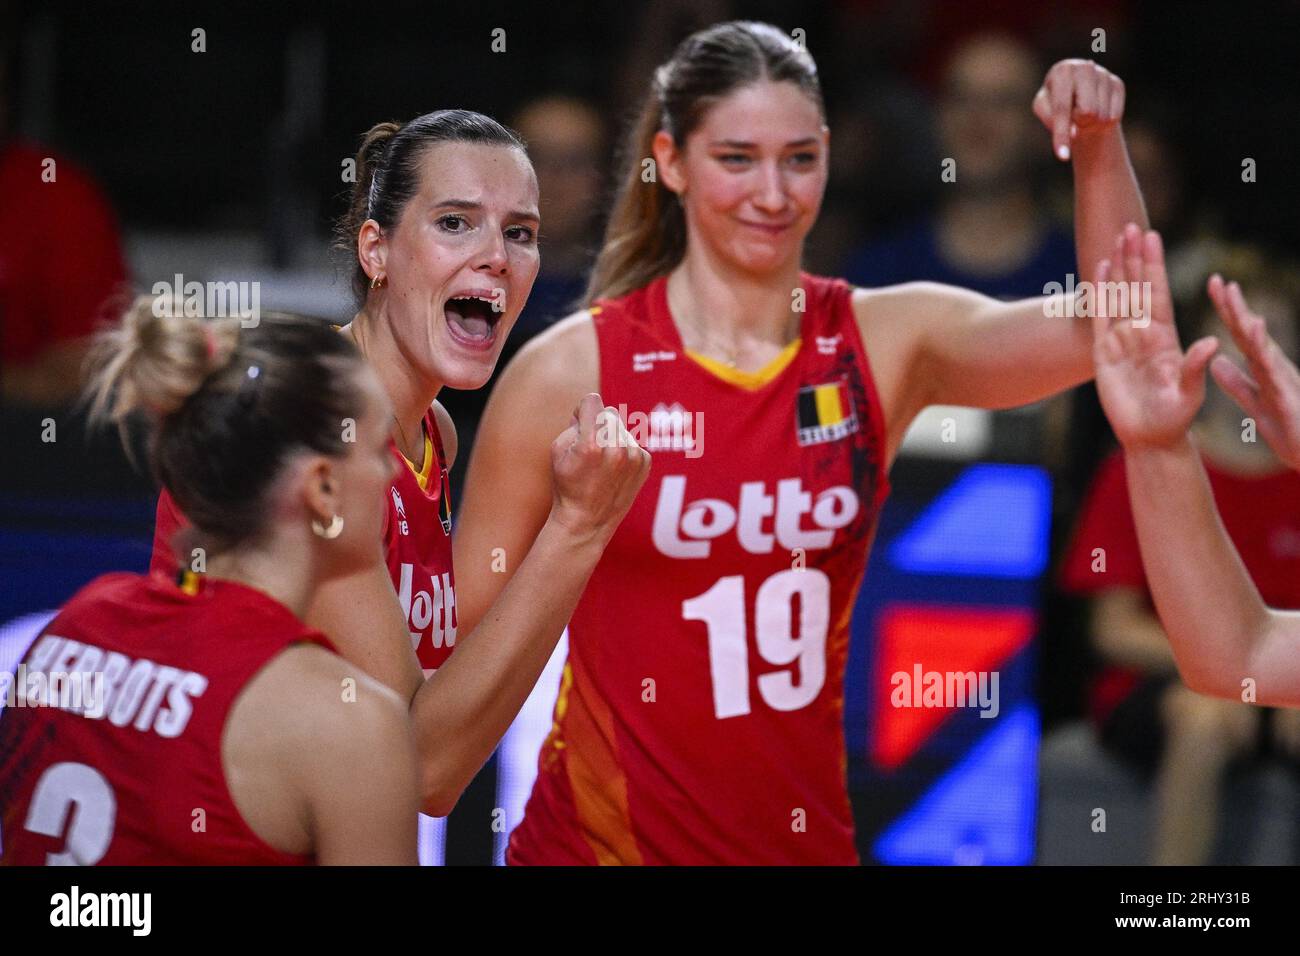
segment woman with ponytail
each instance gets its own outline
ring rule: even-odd
[[[432,816],[444,816],[492,752],[538,678],[603,548],[648,472],[648,456],[634,442],[617,440],[622,427],[596,394],[582,394],[564,408],[560,425],[547,436],[549,510],[530,549],[504,551],[456,569],[460,579],[492,575],[507,566],[515,573],[511,585],[473,630],[461,625],[453,558],[447,474],[456,456],[456,429],[436,398],[441,388],[474,389],[485,384],[530,291],[539,266],[537,181],[521,140],[487,115],[446,109],[403,123],[380,123],[366,133],[356,159],[357,179],[336,240],[349,257],[358,312],[340,336],[355,344],[380,381],[393,410],[385,426],[397,472],[380,494],[386,517],[370,564],[321,588],[307,612],[307,621],[330,636],[342,655],[409,701],[418,750],[421,809]],[[165,480],[155,533],[154,568],[171,574],[190,559],[176,533],[187,513]],[[597,444],[606,429],[611,441]]]
[[[931,403],[1000,408],[1032,403],[1092,377],[1089,325],[1060,300],[996,301],[970,291],[927,283],[869,290],[801,272],[802,249],[824,196],[830,140],[815,63],[805,47],[770,25],[731,21],[691,34],[656,72],[624,157],[625,171],[588,291],[589,306],[528,344],[505,372],[486,410],[466,486],[457,546],[458,564],[479,566],[493,548],[525,552],[546,515],[549,488],[544,441],[576,396],[598,388],[655,455],[651,477],[605,552],[570,623],[569,657],[533,793],[507,855],[515,863],[838,864],[858,860],[845,778],[842,699],[849,622],[896,450],[917,412]],[[1056,63],[1033,103],[1062,161],[1074,157],[1080,278],[1089,281],[1123,223],[1145,219],[1119,127],[1125,93],[1119,80],[1091,62]],[[461,624],[472,628],[509,578],[478,575],[459,591]]]
[[[391,406],[375,376],[350,342],[315,320],[265,314],[257,328],[174,316],[144,297],[98,345],[98,371],[91,393],[93,418],[122,426],[137,411],[147,416],[151,467],[192,521],[191,542],[206,553],[206,573],[170,579],[121,573],[102,576],[76,594],[33,643],[19,671],[18,699],[0,715],[0,798],[4,864],[394,864],[415,862],[415,759],[403,701],[336,655],[328,638],[302,621],[320,590],[370,564],[383,516],[382,497],[393,468],[386,438]],[[345,441],[339,421],[355,420],[359,440]]]

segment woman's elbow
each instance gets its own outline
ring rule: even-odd
[[[422,783],[420,797],[420,812],[433,817],[446,817],[452,812],[460,798],[463,788],[449,786],[446,780],[439,775],[425,773],[422,777]]]
[[[452,812],[470,781],[464,778],[464,772],[450,765],[446,760],[430,759],[422,759],[419,774],[419,791],[420,812],[433,817],[445,817]]]

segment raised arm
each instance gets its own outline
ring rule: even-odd
[[[1129,490],[1148,583],[1184,680],[1193,691],[1241,701],[1246,680],[1253,680],[1256,703],[1300,707],[1300,615],[1267,609],[1220,520],[1201,458],[1187,431],[1204,397],[1205,369],[1218,344],[1212,336],[1198,341],[1184,354],[1178,343],[1159,236],[1131,227],[1117,244],[1113,259],[1101,263],[1102,281],[1136,282],[1143,291],[1140,308],[1120,317],[1096,316],[1093,320],[1098,390],[1107,416],[1124,449]]]
[[[1065,295],[1004,302],[964,289],[928,282],[916,282],[874,290],[859,289],[854,291],[854,307],[874,369],[887,381],[894,373],[908,382],[910,415],[926,406],[938,404],[1000,409],[1028,404],[1092,379],[1091,336],[1087,319],[1066,317],[1071,305]],[[909,413],[902,416],[902,429],[910,423]],[[889,406],[887,387],[881,399]]]
[[[427,813],[446,814],[498,744],[537,681],[607,543],[648,475],[650,458],[629,436],[614,410],[603,408],[599,398],[587,388],[574,414],[572,387],[592,365],[570,364],[557,370],[564,388],[548,390],[549,367],[526,348],[503,376],[493,395],[477,439],[454,540],[460,629],[456,651],[417,693],[411,714],[421,755],[422,790]]]
[[[1073,165],[1076,254],[1080,280],[1095,281],[1097,264],[1110,253],[1114,239],[1128,223],[1136,223],[1145,230],[1148,224],[1144,204],[1127,152],[1121,126],[1126,96],[1125,86],[1119,78],[1091,60],[1069,59],[1056,63],[1047,74],[1033,102],[1034,112],[1051,132],[1054,156]]]
[[[901,427],[925,404],[946,404],[999,409],[1032,403],[1087,381],[1093,376],[1092,338],[1085,312],[1089,300],[1068,301],[1065,292],[1007,303],[967,290],[920,281],[879,290],[857,290],[854,305],[874,364],[879,354],[887,366],[897,354],[901,378],[921,384],[905,386],[908,396],[898,404]],[[1052,66],[1033,102],[1034,112],[1052,133],[1054,155],[1072,163],[1075,186],[1075,229],[1079,287],[1096,281],[1096,264],[1109,253],[1113,239],[1128,222],[1146,225],[1146,214],[1121,131],[1126,89],[1120,79],[1090,60],[1064,60]],[[1066,276],[1051,278],[1067,289]]]

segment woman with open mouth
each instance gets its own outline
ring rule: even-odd
[[[447,477],[457,449],[455,427],[435,397],[443,387],[473,389],[485,385],[538,273],[538,184],[522,140],[490,117],[464,110],[443,110],[401,124],[381,122],[366,133],[356,159],[356,177],[349,208],[338,227],[339,242],[355,260],[356,316],[341,332],[355,342],[382,384],[394,411],[387,424],[398,473],[385,492],[387,509],[382,542],[370,567],[322,587],[305,619],[330,636],[342,655],[409,701],[418,750],[421,809],[431,816],[445,816],[505,733],[548,659],[600,555],[649,471],[649,458],[594,393],[565,408],[568,425],[551,434],[552,469],[544,478],[553,506],[531,550],[505,551],[460,572],[478,576],[510,568],[515,580],[471,632],[458,626]],[[165,489],[159,501],[153,568],[173,573],[179,561],[193,569],[194,554],[173,554],[174,534],[185,520]],[[344,434],[357,423],[340,421]]]

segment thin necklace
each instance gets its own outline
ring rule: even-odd
[[[739,355],[739,349],[733,345],[731,348],[726,348],[710,339],[693,320],[686,319],[684,315],[673,310],[674,315],[680,317],[682,323],[704,346],[706,351],[712,349],[722,352],[725,357],[722,361],[729,368],[736,368]],[[781,347],[784,348],[789,345],[789,341],[784,341]],[[787,339],[791,337],[787,332],[782,339]],[[795,316],[796,322],[799,317]]]

